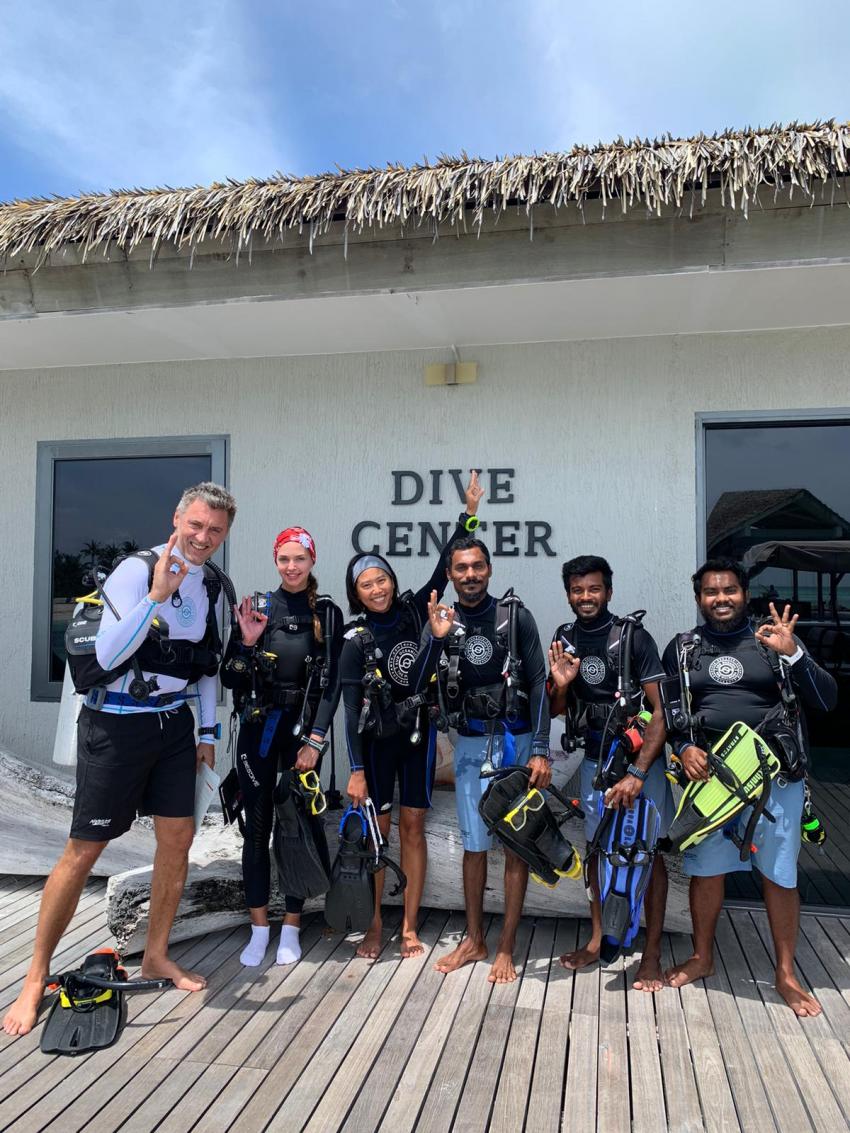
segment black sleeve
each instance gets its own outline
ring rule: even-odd
[[[364,658],[362,646],[356,637],[348,637],[344,642],[340,659],[340,673],[344,711],[344,722],[346,746],[352,771],[363,769],[363,751],[362,736],[357,732],[363,700],[363,688]]]
[[[341,690],[340,675],[340,658],[343,642],[343,616],[338,606],[332,605],[332,622],[333,626],[331,642],[326,644],[329,665],[328,685],[322,692],[312,730],[323,736],[327,733],[339,702]]]
[[[550,719],[548,697],[546,687],[546,668],[539,633],[533,616],[525,607],[519,611],[519,647],[529,699],[532,733],[532,755],[549,756],[549,741]]]
[[[252,688],[252,676],[255,648],[262,648],[262,637],[255,647],[247,647],[243,645],[238,625],[232,629],[221,666],[219,675],[223,687],[233,690],[248,691]],[[246,661],[246,665],[244,669],[240,666],[241,671],[235,671],[232,664],[235,658]]]
[[[414,593],[412,601],[423,623],[427,620],[427,605],[430,599],[431,590],[437,592],[438,600],[442,598],[445,592],[448,582],[446,571],[451,549],[454,543],[468,534],[463,523],[464,512],[458,522],[449,540],[442,550],[431,576],[425,585]]]
[[[426,622],[421,635],[419,652],[410,669],[410,690],[412,695],[425,691],[437,671],[439,660],[443,651],[445,640],[435,639],[431,632],[430,625]]]
[[[831,711],[836,708],[838,697],[838,689],[836,680],[811,657],[802,642],[795,638],[804,651],[804,655],[791,668],[792,681],[806,707],[813,708],[820,711]]]

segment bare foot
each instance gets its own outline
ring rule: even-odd
[[[511,952],[497,951],[495,958],[488,976],[488,982],[501,984],[515,982],[517,975]]]
[[[675,988],[679,988],[697,980],[709,977],[714,974],[714,968],[712,960],[704,961],[698,956],[693,956],[683,963],[672,967],[664,973],[664,980],[667,985]]]
[[[204,990],[207,985],[206,977],[198,973],[181,968],[178,964],[167,957],[161,960],[153,961],[143,960],[140,973],[142,979],[170,979],[176,988],[183,991],[196,992]]]
[[[633,984],[635,990],[650,992],[657,992],[663,989],[664,982],[659,955],[649,956],[643,954]]]
[[[585,946],[574,951],[561,955],[559,962],[565,969],[575,970],[589,966],[599,960],[600,948],[598,944],[594,946],[592,942],[588,942]]]
[[[800,1017],[814,1017],[820,1015],[822,1011],[821,1006],[817,1000],[803,989],[795,977],[791,976],[781,976],[777,972],[775,985],[777,991],[796,1015]]]
[[[15,1036],[25,1035],[30,1032],[35,1024],[38,1012],[44,993],[44,986],[43,981],[27,980],[17,998],[9,1009],[4,1019],[3,1028],[8,1035]]]
[[[369,929],[360,945],[356,949],[356,955],[363,958],[370,959],[375,959],[380,955],[382,926],[373,924]]]
[[[424,946],[419,939],[415,930],[410,930],[402,933],[401,952],[401,958],[407,958],[424,954]]]
[[[434,966],[436,970],[445,974],[454,971],[467,964],[486,959],[488,954],[486,944],[481,940],[477,941],[467,937],[453,951],[438,961]]]

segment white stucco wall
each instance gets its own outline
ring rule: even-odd
[[[701,411],[783,410],[850,405],[850,327],[800,331],[630,339],[467,349],[463,358],[479,362],[479,384],[452,388],[424,388],[423,363],[446,360],[446,354],[384,353],[218,362],[212,361],[5,372],[0,379],[0,482],[4,487],[0,526],[0,568],[6,604],[3,680],[0,689],[0,745],[34,761],[49,761],[58,706],[29,701],[36,441],[173,434],[230,434],[230,485],[240,505],[231,540],[229,567],[238,589],[248,591],[275,583],[270,544],[278,528],[295,521],[308,527],[317,539],[319,584],[343,602],[343,570],[352,551],[349,534],[359,519],[435,521],[454,517],[460,506],[452,498],[442,507],[392,507],[392,469],[514,466],[515,503],[482,507],[483,519],[549,519],[557,558],[496,558],[493,591],[514,585],[534,613],[545,636],[567,615],[559,573],[562,559],[578,553],[601,553],[611,560],[615,574],[615,609],[648,608],[647,624],[662,644],[693,615],[688,580],[696,555],[694,414]],[[414,556],[395,560],[402,586],[419,586],[430,568]]]

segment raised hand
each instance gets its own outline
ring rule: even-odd
[[[566,689],[579,674],[581,661],[577,654],[566,649],[562,642],[554,641],[548,651],[551,683],[557,688]]]
[[[779,615],[773,602],[769,602],[769,608],[771,620],[758,627],[755,633],[756,639],[764,646],[781,655],[791,656],[796,652],[798,645],[794,638],[794,631],[799,615],[795,614],[791,617],[791,606],[786,604],[782,616]]]
[[[177,535],[175,531],[168,541],[154,568],[149,597],[153,601],[159,604],[170,598],[179,588],[189,569],[186,562],[172,553],[177,540]]]
[[[469,516],[476,515],[480,501],[485,493],[484,489],[479,485],[477,470],[472,469],[469,483],[465,491],[466,511]]]
[[[245,596],[239,606],[233,605],[234,613],[240,628],[243,644],[248,647],[255,645],[262,635],[268,621],[268,617],[252,608],[251,598]]]
[[[433,637],[441,639],[447,636],[451,630],[454,623],[455,612],[452,607],[437,602],[437,590],[432,590],[427,607],[430,628]]]

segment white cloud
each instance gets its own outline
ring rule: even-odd
[[[4,12],[3,66],[0,70],[0,106],[7,134],[44,164],[79,180],[81,188],[206,183],[227,177],[262,176],[294,166],[293,154],[281,152],[252,55],[249,28],[238,0],[123,0],[91,0],[77,5],[54,0],[36,0],[26,6],[8,6]]]

